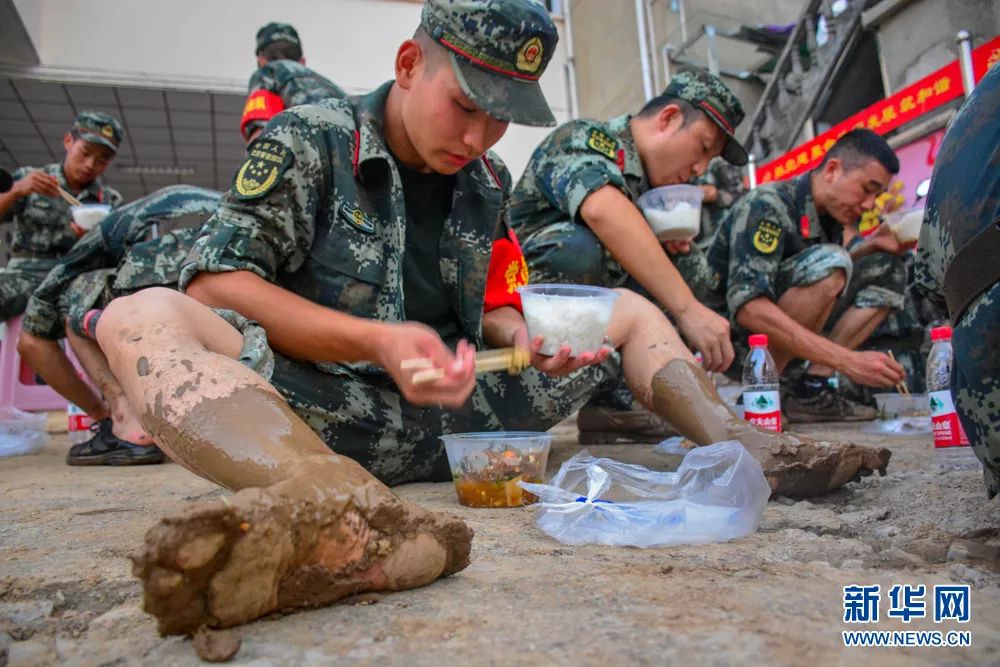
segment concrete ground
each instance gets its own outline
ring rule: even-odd
[[[374,604],[349,605],[269,617],[236,630],[243,644],[234,664],[277,665],[324,664],[486,665],[647,664],[889,665],[1000,664],[1000,579],[990,558],[964,559],[952,542],[961,537],[982,545],[1000,544],[1000,524],[995,501],[987,501],[977,472],[938,473],[927,438],[882,438],[894,453],[887,477],[866,479],[812,502],[770,501],[759,533],[731,543],[646,550],[558,544],[534,528],[532,509],[481,510],[458,507],[450,484],[415,484],[398,488],[401,495],[431,508],[460,514],[476,531],[471,566],[460,574],[422,589],[384,596]],[[174,464],[128,469],[66,467],[62,461],[69,441],[58,433],[40,455],[0,460],[0,665],[76,664],[198,665],[190,640],[158,637],[153,620],[140,609],[141,595],[127,557],[156,518],[182,502],[216,497],[222,492]],[[896,584],[927,585],[929,615],[933,584],[956,583],[972,585],[970,623],[887,620],[889,587]],[[844,648],[841,632],[854,629],[971,631],[971,648]],[[880,622],[867,626],[844,625],[843,585],[882,585]],[[679,459],[651,453],[649,446],[591,447],[595,453],[663,468],[676,465]],[[572,422],[559,426],[548,474],[578,449]],[[879,440],[844,424],[803,430],[871,443]]]

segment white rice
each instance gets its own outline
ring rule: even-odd
[[[539,295],[526,296],[522,293],[523,310],[530,337],[543,336],[545,340],[541,350],[542,354],[555,355],[562,345],[570,345],[573,357],[583,352],[596,352],[603,344],[613,308],[613,299],[580,297],[575,298]]]
[[[692,240],[697,234],[700,228],[700,207],[696,207],[687,202],[679,202],[670,210],[646,208],[643,212],[652,229],[660,240],[665,241]]]

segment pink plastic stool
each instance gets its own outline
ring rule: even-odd
[[[0,345],[0,406],[12,406],[27,411],[50,410],[65,410],[68,402],[49,386],[34,383],[28,384],[22,381],[29,377],[34,380],[35,374],[28,364],[21,360],[17,352],[17,343],[21,330],[21,315],[7,321],[6,333]],[[77,365],[72,353],[68,351],[70,358]],[[25,373],[26,368],[29,372]]]

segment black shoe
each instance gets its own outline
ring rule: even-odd
[[[666,422],[653,413],[641,408],[629,410],[619,410],[609,407],[587,404],[579,412],[577,418],[579,432],[578,443],[584,444],[647,443],[656,443],[678,434]]]
[[[75,466],[102,465],[118,466],[156,464],[163,463],[166,458],[162,451],[154,445],[145,446],[133,444],[118,438],[112,434],[112,420],[108,418],[95,423],[90,427],[94,435],[90,440],[72,446],[67,455],[66,461],[68,465]]]
[[[789,395],[783,401],[782,407],[789,423],[811,423],[845,421],[850,422],[875,420],[878,412],[873,408],[848,399],[833,389],[827,387],[812,396],[804,397]]]

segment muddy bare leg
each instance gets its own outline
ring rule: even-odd
[[[67,326],[67,339],[80,363],[100,390],[107,404],[112,421],[112,433],[118,438],[137,445],[154,445],[153,439],[142,426],[135,411],[125,396],[124,391],[112,372],[105,356],[96,342],[81,337]]]
[[[410,588],[459,571],[467,566],[472,534],[461,520],[425,511],[401,500],[352,460],[332,453],[288,406],[273,387],[236,360],[243,342],[240,334],[208,308],[171,290],[151,290],[111,303],[97,325],[98,340],[131,403],[141,411],[142,422],[172,458],[202,476],[239,492],[223,501],[196,504],[162,520],[147,533],[144,549],[134,557],[135,573],[144,581],[145,609],[157,616],[161,633],[189,633],[201,626],[229,627],[278,609],[326,604],[341,597],[365,591]]]
[[[623,292],[618,301],[609,336],[616,341],[623,341],[621,348],[626,379],[638,400],[665,419],[683,435],[699,445],[734,439],[740,441],[760,463],[775,493],[799,497],[820,495],[841,486],[860,474],[868,474],[875,470],[884,471],[890,457],[890,451],[849,444],[818,442],[805,437],[762,430],[737,417],[723,402],[706,373],[696,365],[670,324],[654,305],[629,292]]]

